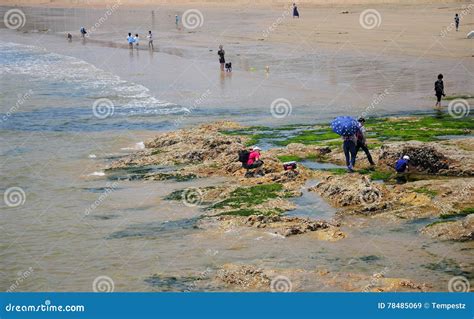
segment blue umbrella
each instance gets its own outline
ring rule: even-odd
[[[359,129],[359,125],[358,121],[351,117],[347,116],[339,116],[334,119],[331,123],[332,131],[342,136],[347,136],[354,135]]]

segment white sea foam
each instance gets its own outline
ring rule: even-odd
[[[91,158],[95,158],[98,157],[94,154],[89,154],[88,157]]]
[[[105,176],[105,172],[101,171],[97,172],[94,172],[88,175],[91,176]]]
[[[15,75],[26,75],[33,80],[70,84],[71,95],[76,91],[88,94],[90,99],[109,98],[116,106],[120,106],[126,109],[133,109],[137,113],[148,113],[171,114],[184,112],[184,108],[172,103],[156,99],[152,94],[149,89],[142,85],[126,81],[111,73],[96,67],[88,62],[72,57],[49,52],[39,47],[9,43],[0,43],[0,51],[8,57],[0,66],[0,76]],[[16,59],[17,54],[22,58]]]

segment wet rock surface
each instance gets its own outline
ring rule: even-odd
[[[377,169],[393,170],[394,163],[402,155],[407,154],[411,157],[414,170],[428,175],[428,179],[398,185],[371,180],[371,173],[340,174],[340,172],[314,171],[299,165],[297,174],[291,171],[285,171],[278,157],[282,155],[339,163],[343,162],[341,150],[311,145],[295,144],[262,152],[262,159],[265,163],[262,176],[248,178],[244,177],[246,171],[237,160],[238,151],[245,148],[249,137],[221,134],[221,129],[237,129],[242,127],[232,122],[221,122],[162,134],[145,143],[147,149],[118,160],[108,167],[111,172],[133,168],[134,179],[161,180],[171,179],[175,180],[204,177],[224,177],[226,181],[216,186],[180,189],[169,194],[166,199],[184,201],[189,197],[193,198],[193,204],[202,211],[202,216],[192,227],[198,232],[216,239],[233,229],[245,229],[253,236],[261,236],[265,233],[276,240],[292,241],[302,238],[327,241],[340,241],[350,237],[349,227],[357,227],[357,223],[349,224],[347,216],[368,219],[384,218],[401,223],[410,220],[426,219],[435,220],[446,214],[452,214],[474,205],[474,197],[471,179],[474,171],[472,160],[474,146],[471,140],[424,143],[418,142],[401,142],[385,143],[378,151],[372,151],[374,158],[378,160]],[[227,264],[220,269],[214,280],[227,286],[228,290],[255,291],[271,291],[272,280],[281,275],[291,278],[292,291],[304,290],[302,282],[309,279],[321,284],[320,289],[351,291],[428,291],[430,286],[403,278],[390,278],[382,274],[333,273],[327,270],[311,271],[299,269],[271,270],[248,265]],[[291,199],[301,195],[307,181],[315,179],[319,182],[308,190],[313,191],[338,208],[337,221],[332,221],[284,216],[285,212],[295,209],[295,204]],[[474,239],[473,218],[469,215],[464,218],[431,225],[427,227],[419,226],[423,235],[442,240],[469,241]],[[162,232],[163,225],[157,225],[152,233]],[[158,278],[153,283],[166,286],[168,278],[164,283]],[[140,170],[141,167],[160,167],[152,170]]]
[[[431,237],[445,240],[466,241],[474,240],[474,214],[471,214],[460,220],[454,221],[441,221],[427,226],[422,229],[422,233],[423,233]]]
[[[474,164],[472,160],[474,153],[465,146],[463,148],[457,147],[456,142],[444,143],[409,141],[411,142],[396,142],[382,145],[379,154],[379,164],[388,168],[393,168],[396,161],[404,155],[410,156],[410,167],[421,173],[461,176],[474,176]],[[471,142],[462,140],[457,142],[457,144],[466,143],[471,144]]]
[[[403,278],[395,278],[387,277],[383,274],[379,273],[368,275],[353,273],[339,273],[331,272],[325,269],[315,270],[291,269],[266,269],[257,267],[253,265],[247,265],[225,264],[217,273],[215,280],[224,283],[229,290],[244,291],[256,291],[289,292],[302,291],[302,283],[305,281],[315,282],[320,290],[334,291],[336,288],[338,291],[359,292],[423,292],[430,291],[431,287],[429,284],[415,282],[411,280]]]

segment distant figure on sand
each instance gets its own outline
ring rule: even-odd
[[[175,15],[175,20],[176,26],[179,26],[179,16],[177,15]]]
[[[443,75],[441,74],[438,75],[438,79],[435,83],[434,86],[435,94],[437,98],[437,101],[435,107],[441,107],[441,100],[442,96],[445,96],[444,90]]]
[[[347,169],[349,173],[353,173],[354,171],[353,169],[355,165],[356,155],[356,146],[357,140],[356,135],[351,135],[347,136],[342,136],[343,142],[343,149],[346,161],[346,163]]]
[[[127,41],[129,45],[130,50],[131,49],[133,48],[133,44],[135,40],[131,33],[128,33]]]
[[[219,60],[221,71],[224,71],[225,69],[225,52],[222,45],[219,46],[219,51],[217,53],[219,57]]]
[[[84,28],[86,27],[81,27],[80,30],[80,32],[83,39],[87,33],[86,29]]]
[[[364,125],[366,120],[362,117],[358,119],[359,125],[359,130],[356,134],[357,139],[355,151],[357,157],[357,155],[358,151],[362,148],[363,152],[364,151],[371,166],[374,166],[375,164],[367,146],[366,135],[366,131]]]
[[[149,31],[147,36],[148,40],[148,45],[149,49],[153,50],[154,49],[153,44],[153,36],[151,31]]]
[[[134,40],[135,46],[138,51],[139,48],[139,35],[137,34],[135,34]]]
[[[456,13],[454,19],[455,24],[456,28],[456,31],[458,31],[459,27],[460,19],[459,15]]]
[[[70,43],[72,40],[72,35],[69,33],[67,33],[67,38]]]
[[[299,18],[299,14],[298,9],[296,3],[293,3],[293,18]]]

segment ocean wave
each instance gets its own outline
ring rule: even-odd
[[[33,81],[40,81],[46,84],[56,85],[59,83],[70,96],[82,96],[89,99],[109,98],[116,105],[126,108],[135,109],[139,108],[152,110],[165,109],[157,112],[161,114],[169,114],[182,112],[184,108],[172,103],[155,98],[147,87],[142,85],[123,80],[118,76],[96,67],[88,62],[72,57],[50,52],[36,46],[1,42],[0,47],[0,76],[17,75],[24,75]],[[65,95],[60,92],[62,88],[58,88],[58,95]]]

